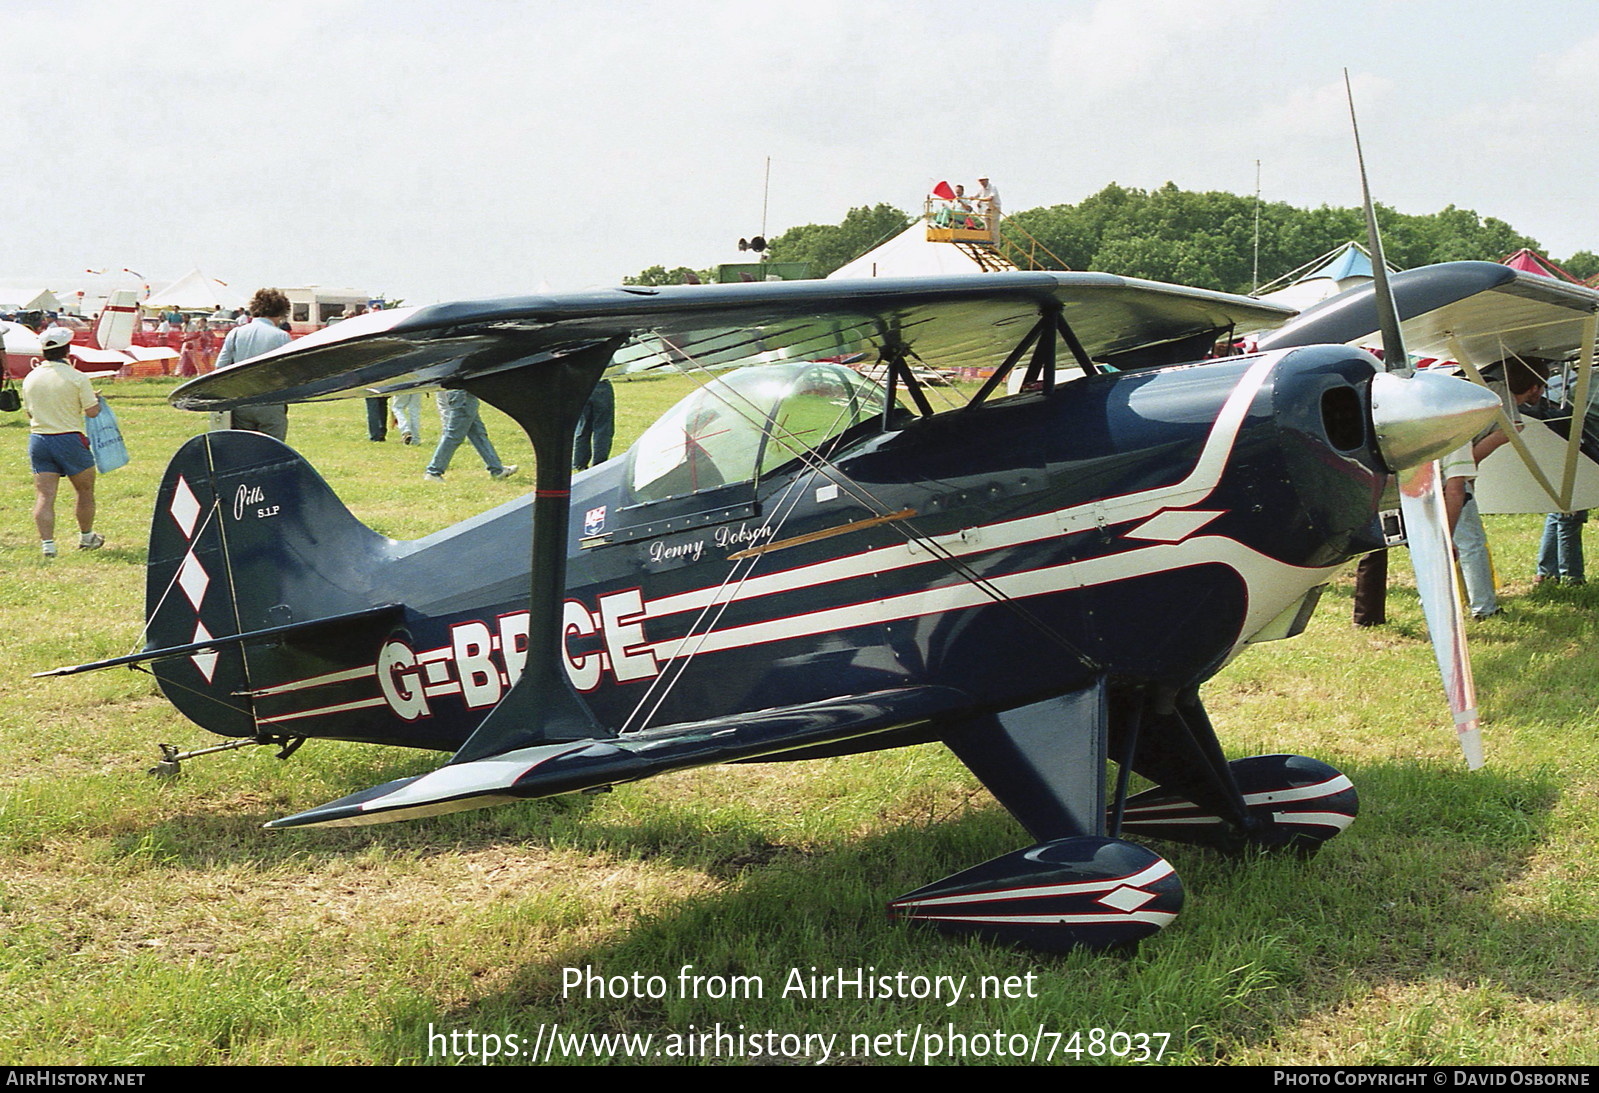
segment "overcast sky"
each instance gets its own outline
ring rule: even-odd
[[[3,0],[13,152],[4,166],[8,227],[0,280],[42,277],[54,288],[95,281],[81,270],[135,268],[156,288],[197,266],[247,293],[260,285],[348,285],[416,302],[610,285],[650,264],[705,266],[731,258],[737,238],[761,231],[763,175],[771,158],[768,230],[838,221],[851,206],[886,201],[912,211],[931,181],[993,178],[1009,211],[1080,200],[1110,183],[1253,192],[1259,159],[1263,199],[1305,206],[1359,202],[1340,70],[1351,69],[1376,197],[1406,212],[1430,213],[1452,204],[1504,219],[1560,257],[1599,246],[1599,149],[1590,92],[1599,69],[1599,6],[1572,0],[1503,2],[1188,0],[816,0],[513,2],[502,0],[203,3]]]

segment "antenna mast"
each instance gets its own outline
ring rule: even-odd
[[[1259,288],[1260,207],[1261,187],[1261,162],[1258,158],[1255,162],[1256,170],[1256,183],[1254,199],[1254,226],[1252,280],[1251,294]]]
[[[765,160],[765,181],[763,187],[763,205],[761,225],[761,235],[763,239],[767,238],[767,215],[769,195],[771,157],[767,156]]]

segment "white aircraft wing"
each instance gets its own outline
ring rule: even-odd
[[[1415,356],[1457,361],[1472,379],[1482,382],[1481,369],[1511,357],[1573,362],[1568,404],[1590,405],[1599,388],[1593,377],[1594,344],[1599,332],[1599,291],[1489,262],[1456,262],[1418,268],[1393,275],[1392,282],[1407,349]],[[1515,409],[1507,404],[1501,422],[1512,442],[1483,461],[1475,489],[1481,511],[1488,513],[1568,512],[1599,505],[1599,447],[1581,451],[1582,429],[1567,429],[1570,417],[1548,419],[1555,428],[1523,417],[1518,431]],[[1300,316],[1257,341],[1262,350],[1327,341],[1370,347],[1378,341],[1374,289],[1365,284],[1304,311]]]

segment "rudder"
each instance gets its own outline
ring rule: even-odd
[[[343,663],[351,645],[380,640],[387,622],[343,624],[335,634],[310,635],[314,620],[371,611],[380,605],[371,576],[395,545],[357,520],[310,465],[290,448],[263,434],[229,431],[200,434],[178,450],[167,468],[155,505],[148,556],[146,650],[166,649],[222,637],[293,626],[297,633],[159,660],[152,668],[166,696],[185,716],[220,736],[279,736],[262,728],[256,693],[292,679],[310,677]]]

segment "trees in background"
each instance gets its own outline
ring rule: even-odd
[[[697,271],[684,266],[678,266],[668,271],[663,265],[655,265],[642,270],[639,274],[624,277],[622,283],[626,285],[652,287],[693,283],[707,283],[713,279],[708,271]]]
[[[1224,192],[1188,192],[1168,183],[1152,192],[1112,184],[1078,204],[1028,209],[1009,218],[1072,268],[1095,270],[1245,294],[1254,288],[1255,199]],[[1430,215],[1404,214],[1378,205],[1388,260],[1401,268],[1465,259],[1497,260],[1522,247],[1539,248],[1536,241],[1518,233],[1506,222],[1452,206]],[[1364,215],[1358,208],[1301,209],[1277,202],[1260,204],[1259,280],[1269,281],[1351,241],[1365,241]]]
[[[823,277],[903,231],[911,222],[911,216],[885,202],[873,206],[852,208],[838,225],[805,225],[792,228],[771,240],[768,251],[769,260],[780,262],[809,262],[811,277]]]
[[[1577,252],[1560,265],[1573,276],[1583,280],[1599,275],[1599,255],[1587,250]]]
[[[1077,204],[1040,207],[1013,214],[1005,221],[1025,231],[1072,269],[1093,270],[1244,294],[1257,287],[1255,259],[1255,198],[1223,192],[1185,191],[1169,183],[1149,191],[1112,184]],[[1522,247],[1541,250],[1537,242],[1501,220],[1451,205],[1434,214],[1406,214],[1378,205],[1388,261],[1401,268],[1468,259],[1496,261]],[[1280,201],[1259,204],[1258,282],[1268,282],[1350,241],[1365,241],[1364,215],[1358,208],[1297,208]],[[810,276],[821,278],[907,228],[913,217],[885,203],[851,209],[838,225],[809,224],[793,227],[772,239],[766,255],[770,261],[810,263]],[[624,280],[627,285],[680,284],[690,272],[709,282],[707,272],[656,265]],[[1581,279],[1599,273],[1599,254],[1581,251],[1559,263]]]
[[[911,222],[911,216],[885,203],[876,206],[851,208],[841,223],[833,225],[810,224],[793,227],[770,240],[764,257],[768,262],[809,262],[809,276],[821,278],[906,228]],[[691,273],[707,284],[715,280],[709,271],[693,271],[681,266],[670,271],[658,264],[622,280],[627,285],[655,286],[687,283],[686,275]],[[750,253],[744,260],[753,262],[762,260],[758,254]]]

